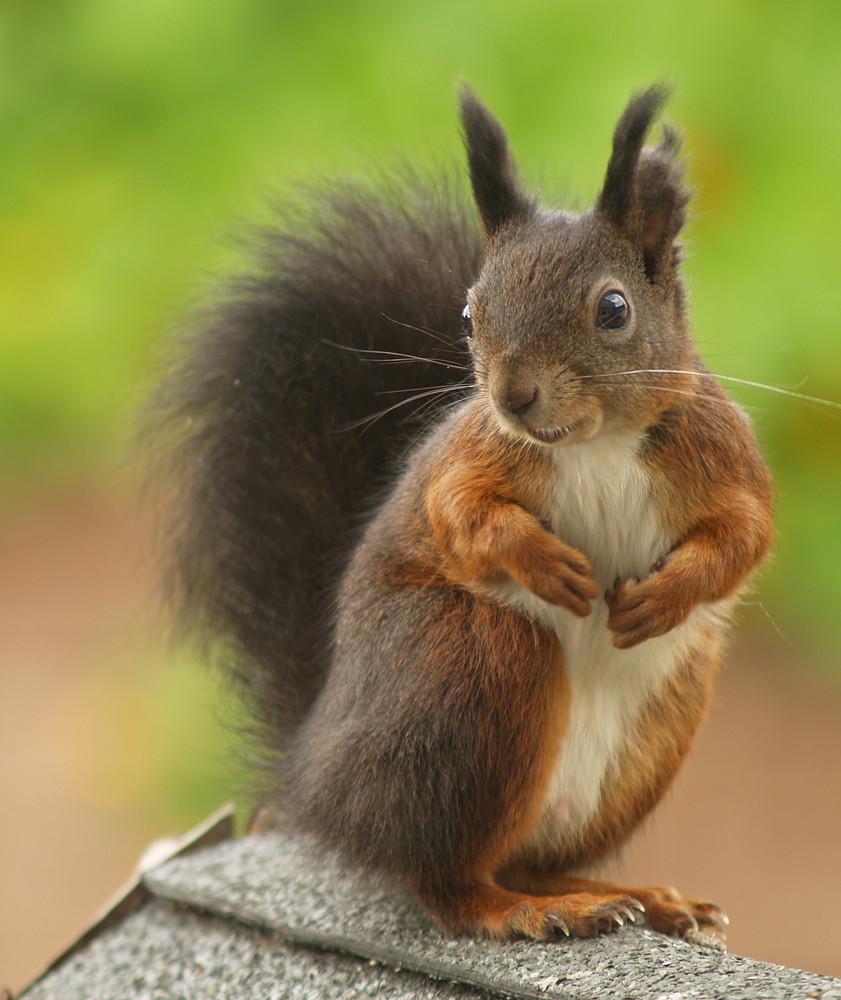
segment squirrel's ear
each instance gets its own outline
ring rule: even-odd
[[[674,243],[685,222],[689,193],[683,182],[683,171],[678,158],[680,144],[678,134],[666,126],[661,144],[654,148],[643,149],[644,140],[651,123],[668,96],[667,89],[655,85],[632,99],[618,122],[614,135],[613,150],[602,191],[596,203],[596,211],[618,228],[641,249],[647,275],[653,282],[674,260]]]
[[[513,161],[505,134],[499,122],[468,89],[464,88],[460,93],[459,106],[464,139],[474,197],[487,236],[491,237],[506,223],[518,218],[526,218],[534,212],[534,202],[519,186]]]

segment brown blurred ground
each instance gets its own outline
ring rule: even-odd
[[[147,672],[158,669],[158,654],[148,634],[148,588],[137,568],[144,533],[133,520],[124,496],[76,494],[16,503],[0,511],[0,801],[3,807],[0,843],[0,986],[20,987],[80,931],[94,910],[126,879],[146,842],[171,831],[177,814],[164,806],[157,782],[166,771],[165,755],[196,752],[189,733],[161,745]],[[768,628],[762,635],[743,636],[730,654],[719,701],[672,793],[610,871],[629,885],[667,882],[723,904],[731,916],[730,951],[841,977],[841,936],[835,904],[841,893],[841,690],[804,681],[803,657]],[[165,683],[158,702],[168,701]],[[187,808],[176,821],[191,819]],[[227,795],[220,781],[219,802]]]

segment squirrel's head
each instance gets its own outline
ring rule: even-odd
[[[485,261],[478,279],[469,290],[463,319],[480,383],[502,427],[517,436],[551,445],[589,439],[607,427],[643,429],[693,385],[694,377],[663,372],[687,369],[695,358],[685,314],[685,299],[679,274],[680,250],[677,240],[685,221],[688,199],[678,155],[677,133],[667,127],[657,148],[643,148],[646,133],[668,94],[657,85],[632,99],[617,124],[603,188],[592,208],[583,214],[545,210],[521,187],[502,126],[470,92],[462,93],[460,108],[474,197],[487,239]]]

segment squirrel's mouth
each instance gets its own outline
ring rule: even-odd
[[[529,435],[538,441],[545,444],[555,444],[567,437],[578,427],[580,422],[576,422],[561,428],[539,430],[528,425],[524,425]]]

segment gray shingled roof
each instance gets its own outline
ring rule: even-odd
[[[728,998],[824,997],[841,1000],[841,981],[762,963],[664,937],[642,927],[628,927],[597,940],[563,940],[553,944],[452,939],[441,934],[417,903],[363,874],[349,872],[341,862],[305,839],[280,834],[265,834],[229,841],[178,857],[145,874],[142,887],[121,910],[89,935],[25,993],[26,1000],[121,998],[262,998],[381,997],[387,999],[516,997],[579,1000],[586,998]]]

